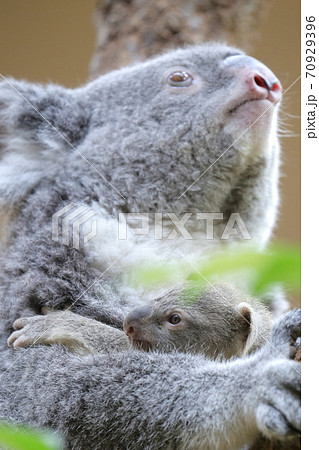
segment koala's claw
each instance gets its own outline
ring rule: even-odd
[[[280,439],[293,438],[301,435],[300,431],[299,424],[297,424],[298,428],[295,428],[286,418],[281,412],[272,406],[265,404],[261,404],[258,408],[256,413],[257,421],[260,430],[263,434],[271,439],[273,438]],[[300,407],[297,416],[300,417]]]
[[[290,311],[280,318],[275,324],[272,331],[271,338],[271,344],[284,356],[290,358],[292,357],[292,346],[296,352],[296,342],[300,335],[301,321],[301,309],[296,309],[291,311]]]
[[[258,385],[256,397],[259,399],[255,409],[258,428],[265,436],[271,439],[284,439],[300,435],[301,423],[300,398],[301,383],[300,382],[301,377],[300,372],[301,365],[297,362],[284,359],[270,361],[261,373],[264,382]]]
[[[54,311],[47,308],[43,311],[46,315],[39,315],[28,317],[19,318],[14,322],[13,327],[15,331],[11,334],[7,341],[8,345],[17,348],[38,345],[45,345],[62,344],[69,348],[76,349],[78,353],[83,355],[91,352],[85,344],[83,339],[78,337],[76,333],[80,323],[86,322],[84,318],[75,315],[71,312],[65,311]]]
[[[13,328],[16,330],[20,330],[26,326],[32,319],[31,317],[28,317],[24,318],[20,318],[16,320],[13,324]]]
[[[23,317],[18,319],[14,322],[13,327],[15,331],[10,335],[7,341],[8,345],[14,348],[18,348],[30,346],[37,343],[42,343],[46,337],[47,331],[44,320],[44,316],[33,316],[29,317]]]
[[[301,337],[298,337],[295,342],[294,345],[295,349],[298,350],[300,349],[301,345]]]
[[[21,334],[20,330],[19,332],[17,331],[18,332],[13,332],[10,336],[7,341],[8,345],[13,347],[14,348],[25,347],[29,346],[33,344],[33,340],[32,340],[27,336],[23,334]]]
[[[12,348],[26,347],[32,344],[33,340],[30,336],[25,333],[25,329],[24,329],[28,324],[28,323],[32,322],[32,317],[28,317],[24,318],[20,318],[15,321],[13,325],[14,330],[16,330],[9,337],[7,341],[8,345],[14,347]]]

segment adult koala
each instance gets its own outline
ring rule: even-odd
[[[143,262],[151,263],[187,255],[190,261],[201,256],[220,240],[233,213],[239,214],[250,236],[261,246],[268,241],[276,216],[279,148],[276,133],[277,104],[281,93],[281,85],[269,69],[236,49],[221,45],[203,45],[169,53],[142,64],[108,74],[81,88],[70,90],[57,86],[43,86],[10,80],[1,82],[1,145],[0,184],[2,219],[8,232],[2,234],[3,251],[1,281],[1,335],[2,355],[0,387],[1,416],[5,418],[58,429],[66,436],[68,448],[85,449],[238,448],[254,440],[259,431],[270,437],[287,438],[300,430],[299,364],[289,360],[291,343],[300,325],[299,312],[289,313],[275,326],[269,343],[250,357],[228,362],[212,362],[200,356],[180,353],[163,354],[132,351],[81,358],[58,346],[11,350],[5,345],[15,319],[40,313],[42,306],[58,309],[69,307],[74,312],[120,328],[126,314],[143,300],[143,293],[128,286],[126,274],[133,267]],[[89,224],[76,237],[82,245],[68,241],[72,214],[81,205],[96,211],[97,235],[87,243]],[[149,235],[130,234],[126,240],[118,240],[118,213],[150,213]],[[187,234],[176,236],[171,227],[171,218],[177,223],[182,216],[187,219]],[[65,212],[61,243],[56,241],[59,229],[52,230],[52,220]],[[214,217],[206,213],[218,213],[213,240],[206,240],[206,226]],[[161,231],[166,239],[155,239],[157,214],[162,214],[163,221]]]

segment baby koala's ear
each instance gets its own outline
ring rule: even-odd
[[[243,342],[243,355],[247,354],[252,347],[254,342],[254,313],[253,309],[251,305],[245,302],[241,302],[241,303],[237,305],[236,309],[238,313],[238,319],[241,325],[241,334]]]

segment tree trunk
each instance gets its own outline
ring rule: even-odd
[[[165,50],[192,44],[197,44],[208,41],[227,41],[227,43],[249,51],[258,37],[263,19],[271,5],[272,0],[159,0],[155,1],[145,0],[98,0],[94,18],[97,30],[97,40],[96,49],[91,62],[90,77],[94,78],[103,73],[128,65],[142,61]],[[301,448],[299,439],[288,444],[270,441],[260,436],[253,446],[251,450],[297,450]]]
[[[248,51],[256,38],[263,18],[271,4],[272,0],[159,0],[155,1],[143,0],[97,0],[97,6],[94,18],[97,29],[97,41],[96,50],[91,63],[91,79],[102,73],[144,60],[167,49],[209,41],[226,40],[228,43]]]

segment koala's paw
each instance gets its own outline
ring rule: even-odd
[[[258,391],[259,403],[256,409],[256,415],[257,425],[262,434],[271,439],[286,439],[299,436],[301,427],[301,415],[300,392],[301,387],[300,372],[301,365],[298,362],[279,359],[268,363],[262,372],[262,379],[259,384]]]
[[[299,337],[301,324],[301,314],[300,310],[293,310],[282,316],[274,325],[269,342],[260,352],[260,357],[254,377],[255,379],[254,386],[251,392],[250,403],[255,405],[254,408],[257,425],[260,432],[269,439],[284,440],[300,435],[301,419],[300,415],[301,403],[300,397],[301,385],[301,364],[293,360],[300,343]]]
[[[296,309],[291,311],[290,311],[284,315],[275,323],[271,334],[270,345],[270,350],[273,356],[285,357],[286,358],[293,359],[300,345],[300,341],[301,315],[301,309]]]
[[[7,343],[14,348],[25,347],[37,344],[45,344],[49,345],[60,341],[58,325],[61,321],[61,313],[57,313],[46,316],[42,315],[20,318],[14,322],[13,327],[16,331],[13,332],[8,339]]]

